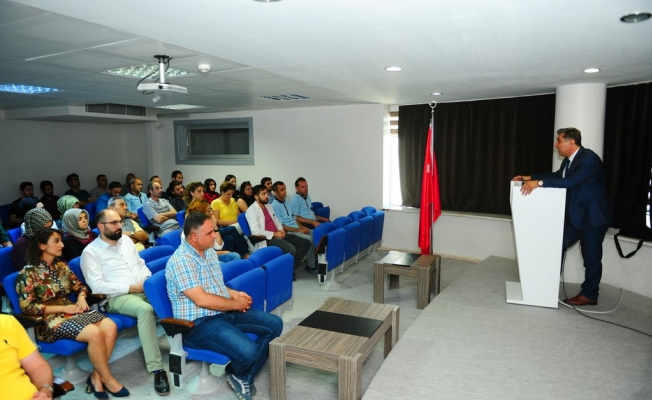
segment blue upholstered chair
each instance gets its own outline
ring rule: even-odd
[[[360,245],[359,252],[360,254],[364,253],[369,254],[372,250],[372,242],[374,226],[374,220],[372,216],[366,216],[358,221],[361,225],[360,238]]]
[[[366,216],[366,214],[361,211],[352,211],[354,212],[349,213],[348,217],[351,218],[352,221],[358,221]]]
[[[330,207],[328,206],[324,206],[326,207],[317,208],[319,209],[314,210],[315,215],[317,215],[327,219],[330,219]]]
[[[281,256],[283,254],[282,250],[278,247],[274,246],[269,246],[262,248],[251,254],[248,260],[253,263],[257,268],[263,265],[267,262],[271,260]]]
[[[37,346],[41,353],[48,353],[58,355],[66,358],[66,362],[62,372],[58,373],[59,376],[74,383],[82,383],[87,377],[89,372],[82,370],[77,366],[75,354],[87,349],[87,343],[69,339],[63,339],[52,342],[45,342],[36,339],[33,327],[27,330],[31,339]],[[16,314],[20,313],[19,298],[15,289],[18,272],[14,272],[3,279],[3,284],[7,295]]]
[[[182,211],[178,211],[176,215],[176,218],[180,226],[183,227],[185,219],[185,210],[180,210]]]
[[[322,202],[312,202],[311,204],[311,208],[313,212],[317,209],[324,207],[324,206]]]
[[[14,272],[14,268],[13,263],[11,259],[11,255],[12,247],[7,247],[5,248],[0,248],[0,295],[2,299],[2,303],[1,310],[4,313],[11,314],[12,310],[11,303],[6,295],[2,281],[4,278]]]
[[[246,213],[240,213],[237,218],[238,223],[244,235],[246,236],[253,247],[252,251],[252,253],[261,249],[257,248],[256,244],[265,240],[265,237],[252,235],[250,227],[246,218]]]
[[[181,244],[181,235],[182,229],[181,228],[174,230],[167,233],[162,237],[157,239],[157,245],[156,247],[165,245],[173,247],[174,249],[178,248]]]
[[[328,223],[323,223],[316,227],[313,232],[313,237],[318,258],[318,281],[323,284],[326,283],[328,273],[343,265],[345,258],[346,232],[343,228],[339,228],[332,222]],[[333,271],[332,275],[336,274]]]
[[[332,221],[338,228],[342,228],[347,225],[354,221],[350,218],[345,216],[341,216]]]
[[[383,211],[378,211],[371,216],[374,218],[374,229],[372,237],[372,243],[374,250],[381,246],[382,240],[384,224],[384,220],[385,214]]]
[[[175,252],[176,248],[168,245],[157,246],[151,247],[140,252],[137,254],[147,263],[165,256],[170,256]]]
[[[377,212],[376,208],[371,206],[365,206],[360,210],[368,216],[370,216],[376,212]]]
[[[172,376],[171,380],[174,386],[181,389],[185,388],[189,380],[199,373],[199,381],[197,385],[193,385],[195,394],[207,394],[216,391],[220,385],[218,379],[210,374],[209,369],[210,364],[226,365],[231,360],[227,356],[207,350],[196,349],[183,346],[182,335],[194,327],[194,322],[174,318],[170,301],[167,293],[165,271],[160,271],[145,281],[144,288],[146,294],[156,313],[159,317],[170,342],[169,369]],[[247,333],[253,340],[258,339],[256,335]],[[186,360],[196,361],[199,363],[187,363]]]
[[[167,255],[160,258],[146,262],[146,265],[151,272],[153,274],[166,269],[167,262],[171,256],[172,255]]]
[[[239,260],[234,260],[227,263],[220,263],[222,271],[224,281],[227,282],[239,275],[249,271],[255,268],[260,267],[260,265],[256,265],[248,259],[237,259]]]
[[[266,281],[266,272],[263,268],[257,267],[248,271],[238,275],[227,281],[225,279],[225,285],[233,290],[242,291],[248,294],[252,299],[252,303],[251,308],[263,311],[265,310]]]
[[[14,244],[15,244],[20,237],[22,236],[20,227],[16,228],[14,228],[7,231],[7,233],[13,245]]]
[[[96,214],[97,212],[97,205],[96,201],[91,203],[87,203],[84,207],[84,209],[88,212],[89,216],[89,222],[92,223],[95,221]]]
[[[353,222],[343,227],[346,232],[345,255],[345,261],[344,268],[356,262],[358,257],[360,242],[361,227],[359,222]]]
[[[147,217],[144,212],[143,207],[142,207],[137,210],[137,213],[141,222],[142,227],[144,228],[148,226],[154,226],[151,222]],[[158,245],[160,244],[160,240],[161,239],[156,236],[155,232],[150,232],[152,233],[149,233],[150,240],[149,241]]]
[[[265,271],[266,275],[265,298],[265,311],[281,316],[282,312],[287,309],[291,309],[293,304],[293,286],[294,264],[294,259],[291,254],[285,254],[265,262],[262,267]]]

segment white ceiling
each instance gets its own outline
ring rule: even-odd
[[[448,0],[323,0],[285,0],[271,4],[249,0],[187,0],[182,2],[142,0],[115,0],[102,2],[83,0],[0,0],[0,82],[55,87],[65,91],[52,94],[32,95],[0,93],[0,110],[111,102],[152,107],[152,96],[143,96],[135,87],[138,80],[99,73],[105,69],[155,62],[153,54],[172,56],[171,67],[197,72],[196,76],[173,78],[168,82],[188,87],[188,94],[171,94],[156,104],[189,104],[206,106],[205,112],[369,103],[396,104],[426,103],[434,99],[443,102],[549,93],[564,84],[598,82],[614,85],[652,81],[652,19],[638,24],[621,23],[619,17],[637,11],[652,11],[650,0]],[[278,102],[261,99],[262,95],[295,94],[309,96],[312,100]],[[211,64],[210,74],[197,73],[198,63]],[[589,75],[581,72],[588,67],[601,67],[601,73]],[[393,74],[383,69],[393,64],[404,68]],[[445,93],[435,99],[431,94],[434,90]]]

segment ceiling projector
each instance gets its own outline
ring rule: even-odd
[[[137,86],[137,89],[141,91],[151,92],[158,91],[168,91],[182,93],[188,93],[187,87],[184,87],[167,83],[158,83],[142,83]]]
[[[159,91],[165,91],[181,93],[188,93],[187,88],[182,86],[170,84],[166,82],[165,76],[165,72],[171,58],[165,55],[155,55],[154,58],[158,59],[158,67],[159,75],[158,82],[148,83],[139,83],[137,86],[137,90],[142,91],[146,94],[148,94]]]

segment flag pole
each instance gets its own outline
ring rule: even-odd
[[[431,166],[434,162],[434,111],[437,105],[437,101],[432,101],[429,105],[431,109],[430,132],[431,130],[432,137],[430,141],[430,148]],[[433,241],[433,224],[431,220],[430,225],[430,241],[429,254],[433,254],[433,248],[434,250]],[[429,203],[430,211],[430,216],[434,216],[434,202]]]

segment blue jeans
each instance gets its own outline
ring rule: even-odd
[[[195,327],[183,335],[184,345],[195,348],[211,350],[225,355],[231,358],[231,362],[226,366],[226,372],[234,375],[241,380],[252,382],[254,377],[263,367],[269,357],[269,343],[281,334],[283,327],[282,321],[278,316],[254,309],[250,309],[246,312],[231,311],[195,320]],[[258,338],[255,342],[243,332],[258,334]]]
[[[224,254],[220,254],[219,253],[218,258],[221,263],[225,263],[231,261],[241,259],[240,255],[235,252],[231,252],[229,253]]]

